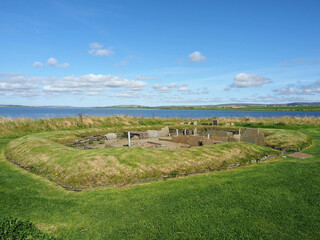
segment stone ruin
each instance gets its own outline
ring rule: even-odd
[[[121,133],[108,133],[104,135],[100,135],[88,136],[81,140],[77,140],[70,143],[66,143],[67,146],[71,146],[82,149],[106,148],[126,146],[132,147],[136,146],[167,149],[174,149],[208,145],[216,144],[224,142],[248,142],[263,146],[265,145],[264,134],[260,133],[258,129],[245,129],[233,130],[211,129],[171,129],[165,127],[160,130],[134,131],[128,131]]]
[[[238,132],[240,132],[240,140],[238,141],[244,142],[248,142],[263,146],[265,146],[265,143],[264,134],[259,132],[259,129],[255,129],[245,128],[246,129],[242,129]]]
[[[248,142],[263,146],[265,146],[264,135],[263,133],[260,133],[258,129],[239,129],[238,131],[232,130],[219,130],[211,129],[201,130],[195,131],[196,127],[194,130],[189,130],[185,129],[181,131],[175,131],[177,132],[172,131],[173,136],[172,137],[172,142],[182,143],[190,145],[190,147],[207,145],[220,143],[223,142]],[[180,132],[180,136],[179,133]]]

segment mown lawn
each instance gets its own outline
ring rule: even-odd
[[[309,128],[301,131],[314,138],[313,146],[303,151],[314,155],[314,157],[302,160],[288,157],[226,171],[222,171],[138,185],[130,185],[119,188],[103,188],[90,190],[78,193],[67,191],[44,178],[30,173],[13,165],[4,158],[3,151],[5,146],[11,139],[0,138],[0,217],[9,215],[25,219],[29,219],[41,229],[63,239],[320,239],[320,129]]]

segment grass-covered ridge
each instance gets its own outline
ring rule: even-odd
[[[286,151],[299,151],[304,148],[305,148],[311,144],[312,140],[312,138],[307,136],[307,135],[299,131],[292,130],[274,129],[262,129],[261,132],[265,134],[265,139],[267,146],[271,147],[275,149]]]
[[[98,126],[100,128],[92,128],[77,130],[52,131],[35,134],[27,135],[10,142],[5,149],[5,154],[8,159],[32,172],[46,177],[68,188],[82,188],[103,185],[125,183],[164,178],[180,175],[217,170],[234,166],[247,164],[255,160],[259,160],[266,156],[276,156],[281,153],[269,148],[246,143],[227,143],[216,145],[176,150],[166,150],[142,148],[125,148],[125,147],[106,149],[82,150],[76,149],[60,144],[77,139],[81,136],[128,130],[143,130],[160,127],[166,124],[181,128],[181,119],[170,119],[122,117],[109,117],[95,118],[87,117],[81,120],[82,124]],[[291,130],[263,129],[267,135],[266,142],[268,146],[276,149],[288,151],[293,150],[297,151],[310,144],[310,139],[303,133]],[[37,127],[40,132],[47,129],[49,125],[59,129],[66,123],[66,119],[56,119],[50,120],[46,119],[46,125]],[[81,126],[74,124],[80,119],[72,118],[67,120],[71,129]],[[227,127],[231,123],[221,118],[220,127]],[[21,119],[17,121],[16,125],[20,126]],[[198,129],[208,127],[199,125]],[[305,123],[308,120],[300,120]],[[248,118],[243,120],[247,122]]]
[[[253,160],[259,160],[267,156],[276,156],[280,153],[270,148],[263,147],[248,143],[226,143],[215,145],[175,150],[164,150],[138,147],[132,148],[125,147],[87,150],[80,150],[65,146],[56,142],[62,142],[66,139],[73,139],[78,135],[88,134],[98,130],[79,130],[81,131],[53,132],[35,134],[22,137],[10,142],[5,149],[5,153],[6,157],[33,172],[47,177],[64,185],[80,188],[115,183],[125,183],[147,179],[160,178],[186,174],[216,170],[238,164],[244,165],[249,163]]]

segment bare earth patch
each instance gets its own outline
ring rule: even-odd
[[[311,157],[313,157],[313,155],[303,153],[297,152],[290,154],[287,156],[298,158],[303,159]]]

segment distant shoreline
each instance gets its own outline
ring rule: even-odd
[[[224,111],[228,110],[237,111],[320,111],[320,106],[220,106],[216,107],[196,106],[167,106],[154,107],[142,106],[137,107],[135,106],[117,106],[95,107],[83,107],[61,106],[16,106],[4,105],[0,107],[1,108],[64,108],[93,109],[148,109],[171,110],[209,110]]]

